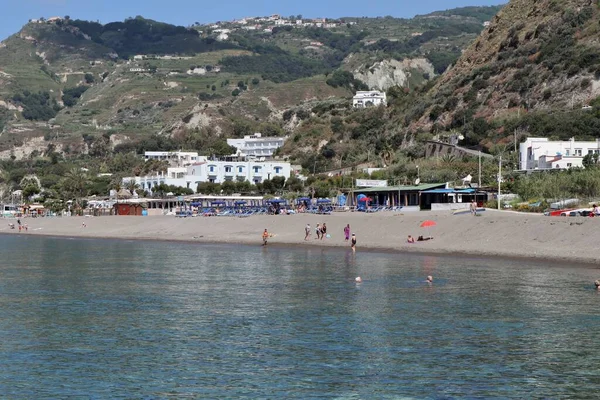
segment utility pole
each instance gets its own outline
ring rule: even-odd
[[[478,188],[480,191],[481,187],[481,171],[482,167],[481,160],[481,149],[479,149],[479,157],[478,164],[479,168],[478,179]]]
[[[514,134],[514,151],[516,154],[517,150],[517,131],[515,127]]]
[[[502,168],[502,156],[500,155],[499,159],[499,163],[498,182],[498,186],[497,205],[499,211],[501,209],[501,205],[500,196],[501,192]]]

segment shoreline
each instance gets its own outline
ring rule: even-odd
[[[489,259],[496,258],[550,263],[558,266],[581,265],[598,267],[600,256],[595,237],[600,231],[600,218],[574,217],[546,217],[538,215],[489,210],[477,218],[470,215],[453,215],[447,212],[430,212],[400,213],[384,212],[375,214],[353,213],[335,213],[331,215],[304,214],[285,216],[255,216],[246,218],[226,217],[208,217],[178,218],[170,216],[146,217],[92,217],[23,218],[22,222],[28,224],[28,232],[7,229],[8,219],[0,220],[7,223],[0,227],[0,235],[28,235],[65,238],[128,240],[178,242],[201,244],[226,244],[261,245],[261,233],[265,227],[275,235],[269,239],[269,246],[324,249],[343,249],[350,246],[343,238],[342,230],[347,222],[358,237],[357,252],[374,252]],[[316,223],[326,222],[332,238],[317,241],[313,238]],[[408,244],[405,239],[409,234],[415,236],[422,234],[434,236],[433,240]],[[419,228],[423,220],[436,220],[436,226],[429,228]],[[311,240],[304,241],[304,226],[311,223]]]

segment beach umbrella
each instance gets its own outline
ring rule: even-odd
[[[426,228],[429,236],[431,236],[430,232],[429,234],[429,229],[434,226],[436,226],[436,222],[431,220],[426,220],[420,224],[420,227],[425,228]]]

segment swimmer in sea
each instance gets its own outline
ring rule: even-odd
[[[427,276],[426,281],[427,283],[431,283],[433,282],[433,278],[430,274],[429,276]]]
[[[600,290],[600,280],[596,280],[594,283],[596,289],[599,290]]]

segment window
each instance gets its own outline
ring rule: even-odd
[[[260,172],[261,167],[257,166],[255,166],[254,168],[253,166],[254,173],[257,174]]]
[[[210,166],[209,167],[209,172],[215,172],[215,168],[217,168],[213,165],[212,165]]]
[[[239,166],[238,169],[238,173],[243,173],[243,167]]]
[[[232,172],[232,167],[230,166],[226,166],[225,168],[225,172],[230,173]]]
[[[275,167],[274,170],[275,168],[275,173],[278,174],[280,174],[282,169],[282,167]]]
[[[582,149],[575,149],[574,152],[574,156],[582,156]]]
[[[567,156],[570,156],[570,150],[567,149],[565,152],[566,157]]]
[[[567,167],[572,167],[572,163],[567,163]],[[558,165],[557,166],[558,168]]]
[[[592,149],[588,149],[587,155],[588,154],[590,155],[593,154],[594,151]]]

